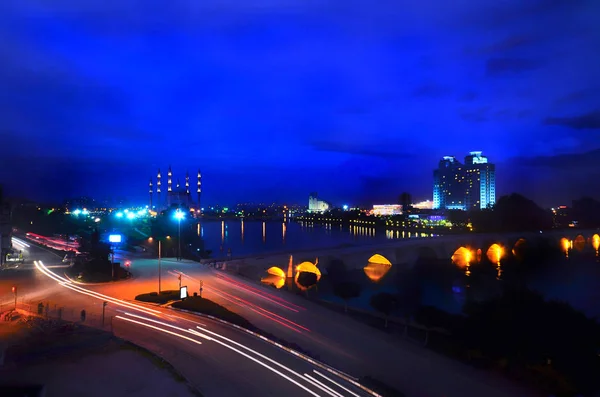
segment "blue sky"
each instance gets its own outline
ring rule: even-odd
[[[276,0],[219,1],[93,0],[6,0],[0,3],[0,128],[3,148],[0,176],[10,194],[46,198],[86,194],[102,197],[122,196],[144,200],[149,177],[171,164],[176,175],[203,169],[205,202],[280,201],[304,203],[312,190],[337,204],[393,202],[403,190],[423,199],[431,197],[432,171],[442,155],[462,157],[470,150],[483,150],[497,166],[498,193],[521,192],[547,206],[585,195],[600,195],[600,2],[592,0],[518,0],[324,1]]]

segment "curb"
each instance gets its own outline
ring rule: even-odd
[[[165,306],[172,310],[210,319],[234,328],[251,335],[279,348],[280,349],[296,356],[301,359],[345,380],[355,386],[375,397],[383,397],[383,396],[368,388],[362,385],[358,382],[358,378],[354,377],[336,369],[326,364],[316,360],[302,353],[286,347],[281,344],[271,340],[262,335],[248,329],[207,314],[187,310],[175,308],[171,306]]]

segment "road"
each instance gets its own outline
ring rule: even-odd
[[[311,396],[332,396],[336,397],[373,395],[360,388],[357,382],[332,368],[315,365],[295,355],[251,335],[215,321],[163,307],[129,302],[98,291],[112,288],[81,286],[62,277],[61,258],[31,244],[26,255],[35,261],[33,270],[30,263],[17,270],[3,271],[0,286],[1,291],[10,290],[10,286],[17,285],[19,306],[35,310],[39,301],[43,302],[52,316],[60,311],[62,319],[79,322],[81,308],[86,310],[86,324],[112,330],[116,335],[155,352],[171,363],[205,396]],[[110,285],[113,289],[130,291],[136,282],[125,282]],[[11,294],[2,293],[1,297],[4,308],[14,305]],[[102,324],[103,302],[107,302],[104,319]],[[47,262],[36,260],[43,257]]]
[[[420,346],[374,329],[339,313],[331,311],[294,294],[253,283],[226,273],[189,261],[177,261],[173,259],[162,259],[162,290],[173,290],[179,287],[178,274],[182,274],[182,284],[187,285],[191,292],[198,291],[200,279],[204,284],[203,296],[214,301],[243,316],[260,328],[287,341],[296,343],[304,349],[318,355],[321,360],[347,373],[363,376],[369,375],[394,387],[412,397],[453,397],[476,396],[496,397],[513,396],[533,396],[532,391],[523,389],[502,377],[475,369],[439,355]],[[133,280],[90,288],[122,299],[133,300],[136,294],[158,290],[158,260],[136,259],[132,261]]]

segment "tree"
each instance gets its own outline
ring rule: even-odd
[[[543,230],[552,228],[553,222],[551,213],[541,208],[531,200],[521,195],[512,193],[511,195],[501,197],[497,202],[492,209],[471,212],[472,222],[475,230],[479,232],[522,232]]]
[[[299,285],[307,290],[317,284],[317,276],[315,273],[309,272],[300,272],[298,275],[297,282]]]
[[[405,213],[410,213],[412,210],[412,198],[410,194],[406,192],[403,192],[399,197],[399,203],[402,207],[402,211]]]
[[[332,259],[329,265],[326,269],[327,271],[327,275],[329,280],[334,286],[342,282],[346,279],[348,271],[345,264],[342,260],[338,259]]]
[[[401,311],[405,318],[405,336],[408,332],[408,325],[409,327],[411,317],[416,313],[420,306],[422,294],[421,281],[418,272],[415,270],[399,275],[398,286],[398,295],[397,308]]]
[[[344,300],[344,309],[347,313],[347,308],[348,300],[359,297],[361,293],[361,288],[360,284],[353,282],[348,281],[342,282],[334,285],[334,294]]]
[[[388,321],[388,316],[396,309],[397,305],[397,300],[395,295],[384,292],[373,295],[370,300],[370,305],[377,311],[385,315],[385,326],[387,329]]]

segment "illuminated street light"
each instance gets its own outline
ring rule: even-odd
[[[178,260],[181,260],[181,220],[185,218],[185,213],[183,212],[179,209],[178,208],[174,215],[178,222]]]

